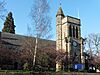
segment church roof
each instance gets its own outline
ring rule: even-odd
[[[56,16],[60,15],[64,16],[64,14],[62,9],[61,6],[58,10],[57,14],[56,15]]]
[[[15,34],[8,33],[4,32],[0,32],[0,39],[3,45],[5,45],[7,47],[16,47],[19,51],[21,48],[19,47],[21,47],[25,40],[27,40],[28,37],[26,36]],[[38,45],[40,45],[43,47],[47,47],[48,44],[51,48],[51,46],[55,47],[56,43],[56,42],[52,40],[40,39],[39,38],[40,41],[39,42],[40,44]],[[30,37],[34,42],[35,45],[35,37]],[[42,42],[42,45],[41,44]]]

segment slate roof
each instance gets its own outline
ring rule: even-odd
[[[57,14],[56,15],[56,16],[60,15],[64,16],[64,14],[62,9],[61,6],[58,10]]]
[[[26,38],[27,41],[27,36],[26,36],[15,34],[8,33],[4,32],[0,32],[0,38],[3,45],[9,46],[10,44],[10,46],[15,47],[15,46],[19,48],[17,49],[20,49],[20,47],[23,43]],[[44,47],[48,45],[51,46],[55,47],[56,43],[55,41],[42,39],[40,40],[42,43],[43,48]],[[33,41],[34,40],[35,41],[35,37],[31,37]],[[35,42],[33,43],[35,44]]]

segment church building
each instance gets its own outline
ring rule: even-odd
[[[70,16],[65,16],[61,7],[60,7],[56,15],[56,50],[58,50],[62,52],[66,53],[66,65],[63,65],[65,64],[61,62],[63,61],[57,61],[56,64],[56,71],[59,71],[63,68],[68,68],[66,69],[71,68],[75,65],[73,64],[78,64],[83,63],[83,38],[81,36],[81,23],[80,19]],[[69,66],[70,64],[70,68]]]

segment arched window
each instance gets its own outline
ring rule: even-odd
[[[76,27],[76,38],[78,38],[78,27]]]
[[[69,36],[72,37],[72,33],[71,24],[69,27]]]

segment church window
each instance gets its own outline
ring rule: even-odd
[[[76,38],[78,38],[78,27],[76,27]]]
[[[69,36],[72,37],[72,33],[71,24],[69,27]]]
[[[73,37],[75,37],[75,27],[73,25]]]

